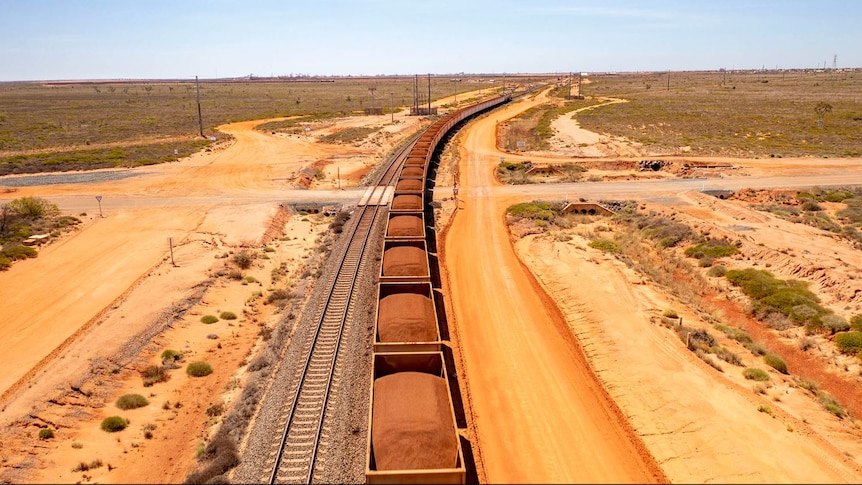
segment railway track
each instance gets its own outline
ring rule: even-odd
[[[345,326],[353,308],[354,289],[364,256],[367,242],[378,216],[382,211],[379,205],[365,205],[358,208],[348,238],[348,244],[343,253],[327,296],[319,307],[317,326],[304,346],[306,358],[301,372],[292,384],[293,397],[279,424],[283,431],[268,483],[311,483],[323,432],[327,405],[334,380],[337,361]],[[393,185],[397,172],[418,135],[394,155],[375,185],[379,187]]]

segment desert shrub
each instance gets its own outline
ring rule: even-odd
[[[550,204],[537,202],[526,202],[510,206],[507,210],[508,214],[516,217],[550,221],[554,219],[555,213]]]
[[[43,428],[39,430],[38,435],[39,439],[41,439],[45,440],[50,439],[54,437],[54,431],[50,428]]]
[[[140,372],[142,374],[144,387],[149,387],[158,382],[166,382],[169,378],[169,374],[164,366],[149,366]]]
[[[271,304],[280,301],[288,300],[292,297],[291,293],[285,289],[279,289],[270,293],[267,297],[267,303]]]
[[[219,321],[219,318],[213,315],[206,315],[202,317],[201,317],[200,321],[205,324],[211,324],[215,323]]]
[[[854,354],[862,351],[862,332],[856,331],[852,331],[850,332],[842,332],[835,335],[834,341],[839,350],[843,353],[850,354]]]
[[[143,396],[139,394],[127,394],[118,398],[115,404],[119,408],[125,410],[136,409],[148,405],[149,401]]]
[[[719,359],[724,361],[732,365],[738,366],[742,366],[742,362],[738,355],[726,348],[717,346],[710,349],[711,353],[715,354]]]
[[[33,248],[19,244],[13,244],[7,247],[4,247],[1,254],[12,261],[23,260],[30,258],[34,258],[38,256],[38,252]]]
[[[765,381],[769,380],[769,376],[767,372],[761,369],[757,368],[747,368],[743,370],[743,376],[747,379],[757,381]]]
[[[816,347],[816,342],[813,338],[807,337],[803,337],[799,342],[799,346],[800,350],[805,351]]]
[[[688,248],[683,252],[686,256],[698,259],[709,258],[717,258],[731,256],[737,252],[737,248],[728,241],[715,239],[711,239],[707,241]]]
[[[785,361],[779,356],[774,354],[767,354],[763,356],[763,358],[765,363],[775,369],[779,372],[783,374],[788,374],[787,366]]]
[[[129,420],[125,418],[118,416],[111,416],[104,419],[101,423],[101,430],[108,432],[117,432],[122,430],[126,428],[129,424]]]
[[[247,276],[242,280],[246,283],[254,283],[258,282],[258,280],[252,276]]]
[[[7,270],[11,265],[12,261],[8,258],[0,254],[0,271]]]
[[[37,219],[42,217],[54,215],[58,213],[59,209],[57,205],[46,200],[36,197],[23,197],[9,201],[8,206],[15,214],[21,217],[31,219]]]
[[[201,450],[199,458],[204,461],[204,465],[197,470],[186,477],[185,483],[224,483],[218,478],[240,463],[239,455],[237,451],[236,446],[226,433],[219,432],[208,445]]]
[[[772,313],[779,313],[790,318],[793,322],[800,323],[806,321],[820,324],[820,318],[831,312],[819,304],[819,299],[814,293],[807,289],[808,283],[797,280],[781,280],[776,278],[768,271],[750,268],[742,270],[731,270],[726,273],[726,277],[733,284],[740,287],[746,295],[755,300],[752,305],[752,313],[759,318],[765,318]]]
[[[742,344],[754,355],[757,356],[762,356],[768,354],[768,349],[761,344],[756,342],[751,342]]]
[[[679,318],[679,316],[676,310],[672,309],[668,308],[670,309],[665,309],[662,314],[663,317],[672,318]]]
[[[822,406],[828,411],[832,414],[840,418],[844,418],[845,412],[839,402],[832,396],[825,392],[817,392],[817,396]]]
[[[762,405],[758,405],[757,410],[760,412],[772,415],[772,410],[769,406],[760,404]]]
[[[197,362],[191,363],[187,366],[186,371],[188,375],[195,377],[202,377],[211,374],[213,370],[210,364],[206,362]]]
[[[232,270],[227,273],[227,277],[232,280],[239,281],[243,279],[244,277],[242,271],[238,270]]]
[[[592,248],[607,252],[616,253],[620,253],[621,249],[618,244],[612,241],[606,240],[595,240],[588,243],[588,246]]]
[[[818,388],[819,387],[817,383],[813,381],[803,379],[797,380],[797,385],[801,388],[807,390],[813,394],[817,394]]]
[[[744,330],[733,327],[722,325],[716,325],[715,328],[721,331],[730,338],[739,342],[743,344],[749,344],[753,342],[753,340],[749,334]]]
[[[716,346],[716,341],[709,331],[704,329],[700,329],[696,330],[690,327],[679,325],[681,326],[674,327],[677,334],[682,341],[687,343],[688,349],[694,351],[698,349],[708,352],[710,348]]]
[[[823,329],[829,331],[833,335],[839,332],[843,332],[849,330],[850,328],[849,322],[844,318],[835,314],[832,313],[821,316],[821,322]]]
[[[168,365],[177,362],[181,361],[183,357],[181,352],[170,349],[166,349],[161,353],[160,357],[162,361],[163,365]]]
[[[652,217],[642,221],[638,222],[638,226],[641,230],[643,235],[648,238],[657,241],[657,245],[662,249],[672,247],[681,241],[692,238],[693,233],[687,225],[673,221],[667,218],[661,217]]]
[[[237,315],[235,313],[228,311],[224,311],[218,316],[223,320],[233,320],[237,319]]]
[[[823,209],[816,201],[809,199],[804,201],[800,207],[804,211],[809,212],[818,211],[822,211]]]
[[[724,372],[724,369],[710,356],[708,352],[700,348],[694,349],[695,355],[703,361],[715,369],[720,372]]]
[[[857,331],[862,331],[862,314],[858,314],[860,315],[855,315],[850,319],[849,323],[852,330]]]
[[[207,408],[205,412],[208,416],[212,417],[216,417],[222,415],[225,409],[224,403],[220,402],[211,406]]]
[[[244,250],[237,253],[233,255],[232,261],[241,269],[248,269],[251,265],[254,259],[254,255],[246,250]]]

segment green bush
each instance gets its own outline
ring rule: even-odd
[[[188,375],[195,377],[202,377],[211,374],[213,370],[210,364],[206,362],[195,362],[188,365],[186,371]]]
[[[860,315],[854,315],[849,321],[851,329],[855,331],[862,331],[862,314],[858,314]]]
[[[677,312],[673,309],[668,308],[670,309],[665,309],[662,314],[663,317],[672,318],[678,318],[679,316]]]
[[[126,410],[135,409],[149,405],[149,401],[143,396],[139,394],[127,394],[118,398],[116,402],[116,406],[121,409]]]
[[[11,260],[6,257],[2,255],[0,255],[0,271],[7,270],[11,265]]]
[[[774,354],[767,354],[763,356],[763,358],[765,363],[775,369],[779,372],[783,374],[788,374],[787,366],[785,361],[779,356]]]
[[[41,439],[45,440],[50,439],[54,437],[54,431],[50,428],[43,428],[39,430],[38,435],[39,439]]]
[[[118,416],[112,416],[104,419],[101,424],[101,430],[108,432],[117,432],[122,430],[126,428],[129,424],[129,420],[125,418]]]
[[[182,353],[171,349],[166,349],[161,353],[160,357],[163,363],[167,363],[174,362],[182,360]]]
[[[589,247],[600,250],[613,253],[621,253],[621,248],[615,242],[607,240],[595,240],[588,243]]]
[[[841,352],[848,354],[854,354],[862,351],[862,332],[856,331],[849,332],[842,332],[835,335],[835,344]]]
[[[46,216],[54,215],[60,211],[57,205],[46,200],[36,197],[23,197],[13,200],[8,203],[8,207],[16,214],[22,217],[32,219],[37,219]]]
[[[2,255],[13,261],[18,260],[22,260],[30,258],[34,258],[38,256],[38,252],[34,249],[28,246],[17,244],[16,245],[12,245],[3,249]]]
[[[211,324],[215,323],[219,321],[219,318],[213,315],[206,315],[202,317],[201,317],[200,321],[205,324]]]
[[[728,241],[711,239],[711,240],[687,248],[684,252],[686,256],[698,259],[707,258],[717,258],[730,256],[736,253],[738,249]]]
[[[770,272],[750,268],[742,270],[732,270],[727,272],[726,276],[729,281],[742,289],[745,294],[755,300],[752,306],[755,315],[762,319],[772,313],[779,313],[798,323],[807,322],[821,325],[820,319],[831,312],[819,304],[819,299],[814,293],[807,289],[808,283],[796,280],[781,280],[774,277]]]
[[[237,315],[235,313],[227,311],[223,311],[219,316],[222,320],[233,320],[237,319]]]
[[[769,376],[767,372],[761,369],[757,368],[747,368],[743,370],[743,376],[747,379],[757,381],[764,381],[769,380]]]
[[[531,202],[522,203],[511,206],[507,209],[508,214],[517,217],[549,221],[553,220],[555,216],[550,204],[547,203]]]

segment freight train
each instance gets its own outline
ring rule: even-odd
[[[511,96],[505,95],[474,104],[437,119],[415,142],[401,167],[391,203],[384,240],[377,295],[377,309],[375,314],[372,374],[366,460],[366,483],[466,483],[465,455],[458,429],[452,389],[447,369],[455,368],[445,359],[452,354],[446,351],[441,323],[446,321],[440,289],[440,275],[436,252],[437,244],[431,205],[434,182],[428,173],[433,173],[432,163],[439,144],[456,125],[473,116],[509,101]]]

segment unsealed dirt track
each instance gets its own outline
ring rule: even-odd
[[[453,303],[453,314],[460,342],[480,453],[488,483],[654,482],[668,480],[593,375],[581,351],[568,331],[559,311],[515,255],[504,220],[506,200],[492,198],[480,188],[496,185],[492,172],[497,162],[495,144],[495,117],[504,118],[526,107],[515,105],[471,124],[464,138],[460,184],[465,190],[459,209],[446,235],[443,259]]]

